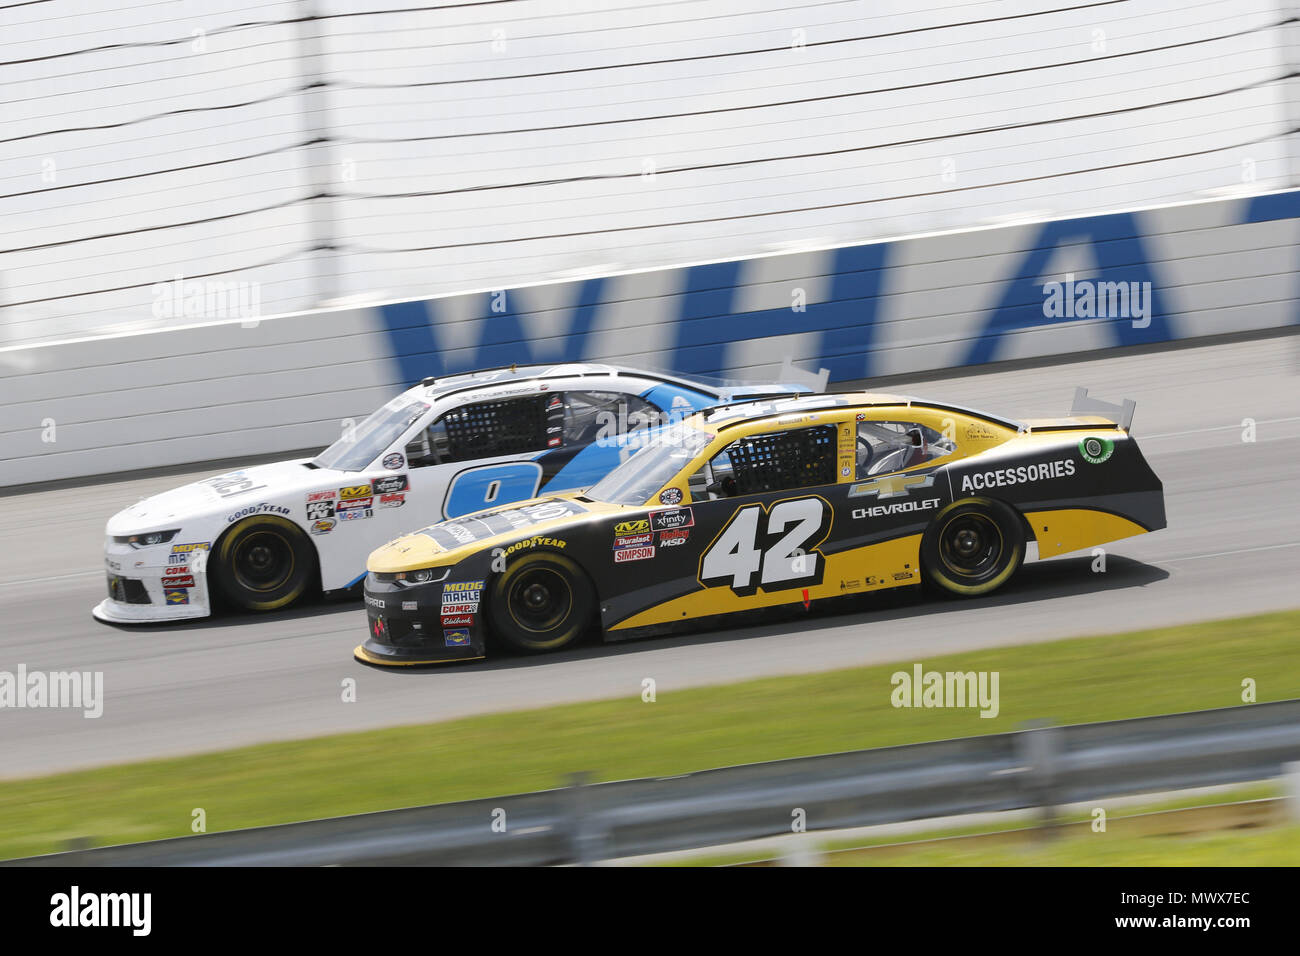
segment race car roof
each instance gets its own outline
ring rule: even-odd
[[[510,383],[541,381],[560,378],[611,377],[624,376],[657,383],[675,384],[724,401],[734,396],[740,397],[749,389],[760,395],[763,389],[771,387],[749,383],[718,383],[675,376],[655,371],[600,363],[564,363],[552,364],[512,365],[453,374],[442,377],[426,377],[412,391],[420,391],[421,397],[428,399],[441,398],[464,391]]]
[[[824,410],[829,411],[844,407],[894,406],[956,412],[1013,430],[1025,430],[1024,423],[962,406],[928,401],[912,397],[887,393],[861,392],[839,392],[786,398],[749,400],[721,405],[700,413],[701,426],[720,431],[745,423],[790,414]]]

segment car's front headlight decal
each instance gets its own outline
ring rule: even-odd
[[[125,544],[136,549],[155,546],[168,543],[174,539],[179,533],[180,529],[170,529],[126,536],[114,536],[113,541],[117,544]]]

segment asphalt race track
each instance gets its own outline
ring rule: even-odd
[[[681,687],[895,660],[920,661],[937,653],[1241,615],[1300,606],[1300,337],[1290,335],[1155,352],[1114,354],[1098,360],[888,384],[887,389],[955,402],[1019,418],[1067,414],[1074,385],[1087,385],[1098,398],[1137,398],[1134,432],[1165,485],[1169,530],[1111,544],[1106,574],[1092,574],[1087,553],[1028,565],[1012,585],[990,598],[967,602],[898,597],[876,600],[851,613],[800,615],[776,624],[581,649],[544,658],[505,658],[441,669],[382,671],[353,662],[350,650],[364,638],[365,618],[359,604],[318,604],[273,616],[242,616],[167,627],[116,628],[93,621],[89,610],[103,597],[102,534],[108,516],[145,495],[212,473],[214,469],[0,497],[0,670],[103,670],[104,716],[86,720],[78,710],[12,710],[3,714],[2,775],[8,777],[381,726],[422,722],[577,700],[639,695],[643,677],[656,679],[660,707]],[[342,680],[356,678],[357,702],[342,702]],[[1256,442],[1242,442],[1242,420],[1256,420]]]

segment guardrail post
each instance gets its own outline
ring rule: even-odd
[[[606,838],[601,821],[592,811],[588,795],[588,787],[592,776],[588,771],[571,774],[568,790],[568,828],[571,844],[571,861],[580,866],[589,866],[605,858]]]
[[[1300,762],[1290,762],[1282,764],[1283,782],[1286,798],[1286,809],[1288,817],[1293,821],[1300,822]]]
[[[1057,783],[1061,750],[1061,730],[1045,721],[1033,721],[1026,724],[1018,740],[1022,763],[1025,768],[1024,779],[1027,793],[1033,806],[1039,808],[1039,834],[1046,836],[1052,833],[1057,821]]]
[[[794,837],[786,837],[787,842],[779,858],[778,865],[784,867],[817,867],[823,864],[822,854],[820,849],[811,834],[802,834]]]

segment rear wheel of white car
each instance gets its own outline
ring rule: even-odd
[[[491,592],[490,617],[493,632],[515,648],[528,653],[554,651],[576,642],[587,629],[595,613],[595,594],[589,579],[572,560],[557,554],[537,552],[515,560],[493,583]]]
[[[298,527],[286,519],[268,515],[248,519],[235,526],[221,538],[209,567],[212,580],[219,595],[232,605],[250,611],[268,611],[283,608],[300,598],[311,587],[316,568],[315,550]]]
[[[927,579],[949,593],[965,598],[991,593],[1012,577],[1023,561],[1025,541],[1020,517],[1007,505],[990,499],[972,498],[952,503],[938,514],[922,538],[921,561]]]

